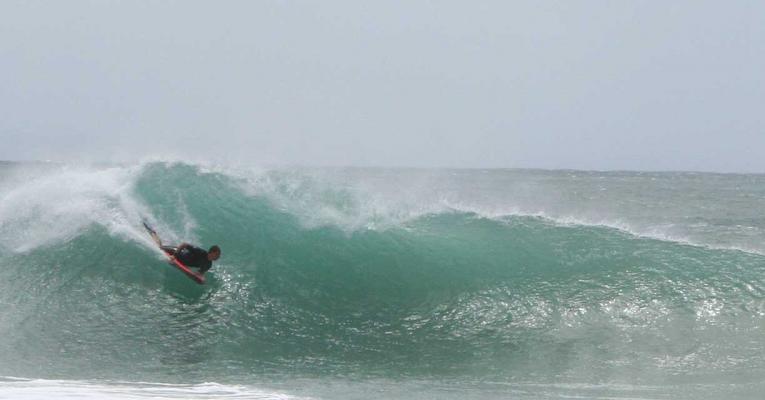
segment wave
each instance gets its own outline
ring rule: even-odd
[[[707,248],[641,237],[607,227],[560,223],[554,219],[492,211],[501,209],[493,189],[508,193],[506,176],[489,171],[287,170],[239,171],[157,162],[128,167],[23,166],[4,170],[0,208],[1,265],[7,278],[0,283],[0,302],[10,311],[0,315],[0,351],[6,356],[0,374],[57,378],[155,379],[233,379],[254,374],[425,375],[596,381],[607,378],[655,382],[678,376],[699,380],[729,376],[756,381],[765,368],[765,352],[759,339],[765,312],[765,272],[760,254]],[[220,244],[224,255],[202,288],[164,264],[140,228],[141,218],[148,218],[168,240],[191,240],[201,245]],[[454,174],[469,174],[460,187],[453,186]]]

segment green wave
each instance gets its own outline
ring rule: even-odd
[[[305,224],[311,208],[299,214],[289,196],[304,196],[308,183],[295,184],[282,175],[269,177],[284,189],[279,196],[243,191],[239,178],[182,164],[154,163],[140,168],[129,187],[130,198],[142,205],[168,238],[190,235],[201,245],[220,244],[224,253],[205,286],[198,286],[166,264],[148,247],[114,229],[114,223],[87,223],[77,232],[24,252],[3,250],[0,265],[5,273],[0,285],[0,354],[0,375],[81,378],[237,381],[253,374],[468,377],[546,381],[566,379],[593,381],[627,378],[632,382],[658,383],[677,375],[693,381],[728,378],[758,380],[765,368],[761,328],[765,314],[765,278],[762,256],[733,250],[718,250],[638,237],[611,228],[560,224],[543,218],[522,216],[485,217],[476,213],[447,210],[428,212],[376,229],[348,229],[336,224]],[[318,196],[341,210],[356,207],[352,196],[342,190],[322,189]]]

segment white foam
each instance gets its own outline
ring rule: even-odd
[[[4,186],[0,193],[0,244],[13,251],[24,252],[43,246],[71,239],[93,224],[103,226],[111,235],[144,244],[148,247],[155,248],[140,227],[142,217],[151,215],[149,208],[133,197],[133,185],[142,168],[140,165],[131,167],[54,166],[33,172],[21,171],[19,176],[9,179],[13,184]]]
[[[216,383],[206,383],[185,385],[141,382],[96,382],[72,380],[60,380],[28,379],[9,377],[0,377],[0,399],[36,400],[67,399],[124,399],[128,400],[151,399],[241,399],[272,400],[286,400],[309,399],[305,397],[297,397],[275,391],[271,391],[243,385],[227,385]]]

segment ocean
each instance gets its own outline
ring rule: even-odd
[[[565,170],[249,167],[150,161],[127,165],[94,165],[18,162],[0,164],[0,398],[16,399],[116,398],[315,399],[530,399],[586,398],[631,399],[760,399],[765,391],[765,175],[682,172],[606,172]],[[140,224],[146,219],[168,243],[189,242],[205,247],[218,244],[223,252],[201,287],[167,264]]]

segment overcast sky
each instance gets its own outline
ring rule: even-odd
[[[217,1],[1,1],[0,12],[0,159],[30,160],[130,161],[152,156],[262,164],[566,168],[597,169],[765,171],[765,2],[759,1]]]

